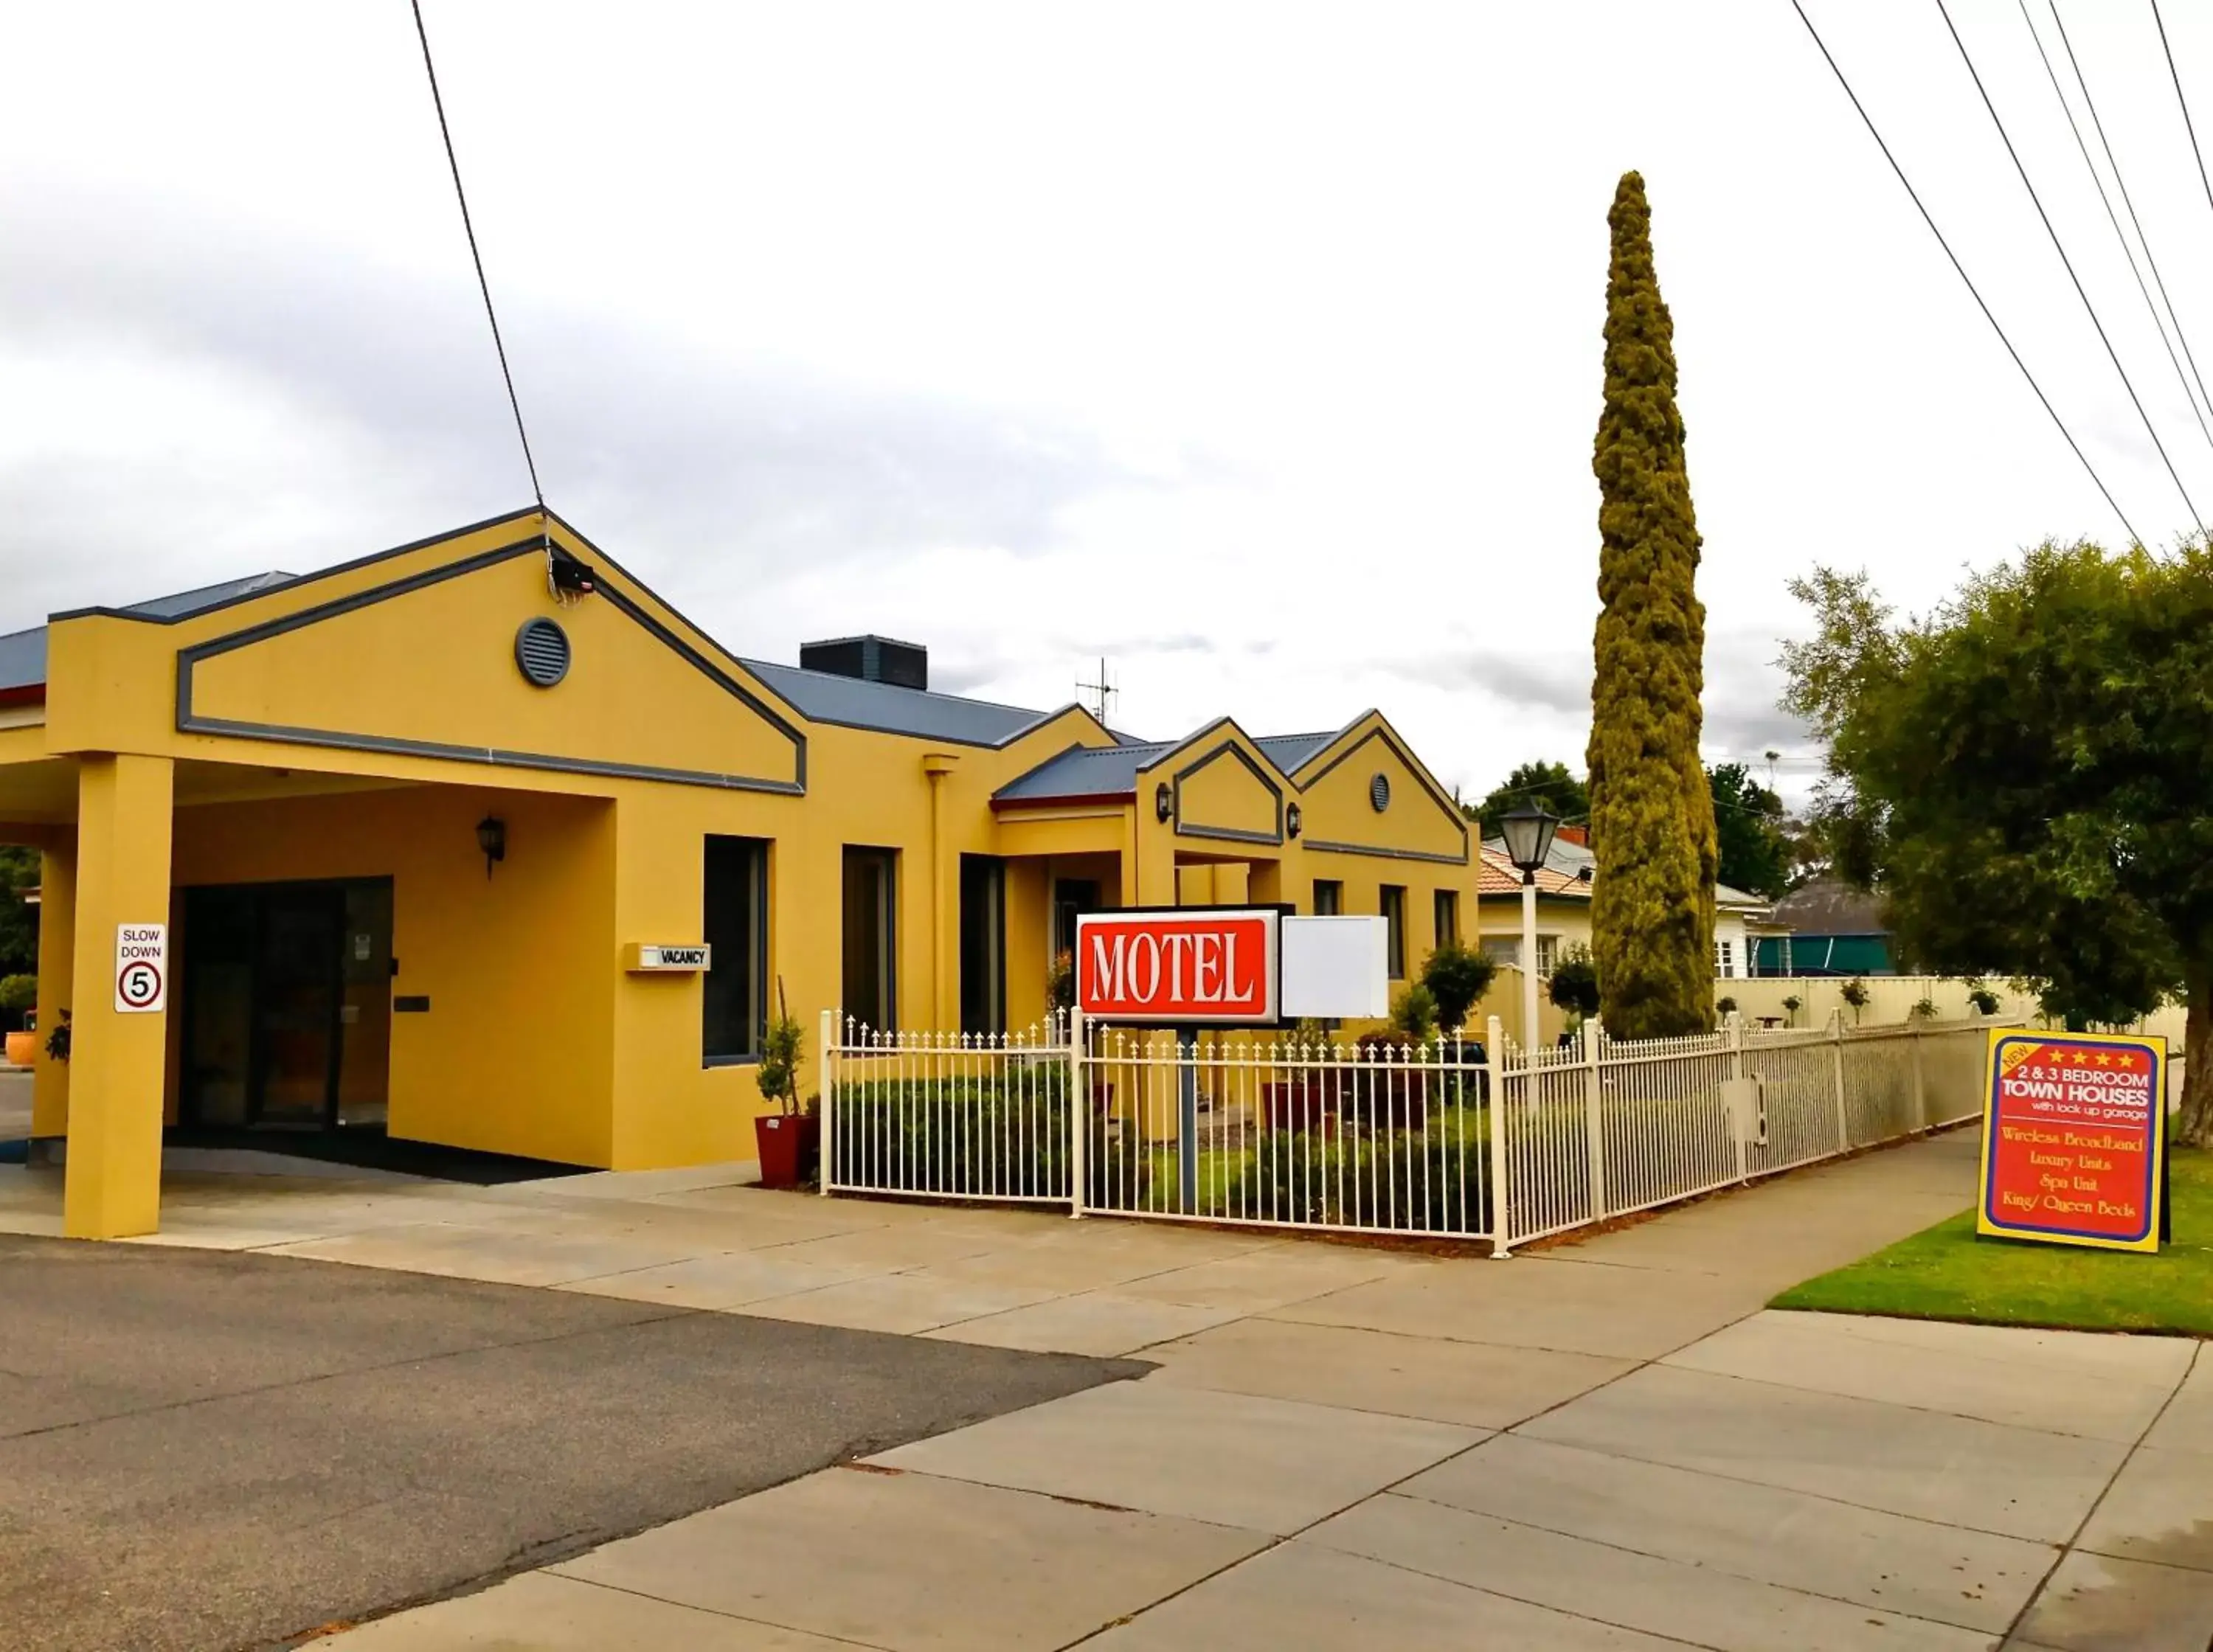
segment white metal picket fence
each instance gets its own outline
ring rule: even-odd
[[[1345,1044],[1265,1033],[1176,1033],[1088,1027],[1077,1015],[1008,1036],[881,1033],[823,1014],[822,1192],[1057,1204],[1088,1215],[1489,1241],[1497,1251],[1974,1116],[1988,1028],[2008,1021],[1913,1022],[1888,1027],[1751,1029],[1736,1021],[1708,1036],[1639,1042],[1613,1039],[1592,1025],[1569,1045],[1528,1052],[1509,1044],[1494,1019],[1487,1043]]]

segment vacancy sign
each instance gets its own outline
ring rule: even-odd
[[[2153,1036],[2033,1033],[1992,1029],[1987,1066],[1984,1150],[1977,1228],[1982,1234],[2118,1249],[2156,1251],[2165,1118],[2165,1040]]]
[[[1274,1024],[1280,1016],[1280,914],[1273,908],[1139,910],[1085,915],[1078,917],[1076,969],[1078,1006],[1088,1018],[1156,1026]]]
[[[165,1009],[168,972],[166,924],[118,924],[115,953],[115,1009],[119,1013],[160,1012]]]

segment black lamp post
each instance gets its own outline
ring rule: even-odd
[[[1521,957],[1523,1027],[1521,1036],[1524,1048],[1535,1049],[1539,1036],[1539,1002],[1536,960],[1536,872],[1546,863],[1560,820],[1537,803],[1524,802],[1507,813],[1499,822],[1509,859],[1522,875],[1522,924]]]

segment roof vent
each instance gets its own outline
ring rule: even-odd
[[[915,690],[928,689],[927,650],[923,646],[871,634],[803,643],[799,653],[801,668]]]

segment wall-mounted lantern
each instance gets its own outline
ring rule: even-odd
[[[1289,838],[1295,839],[1299,838],[1302,830],[1303,820],[1302,807],[1296,802],[1290,802],[1285,810],[1285,829]]]
[[[504,860],[506,850],[506,830],[504,821],[497,816],[487,815],[476,826],[476,837],[479,846],[486,861],[487,878],[491,878],[496,863]]]
[[[1170,820],[1174,812],[1174,799],[1171,786],[1163,781],[1156,786],[1155,799],[1156,820],[1163,824]]]

